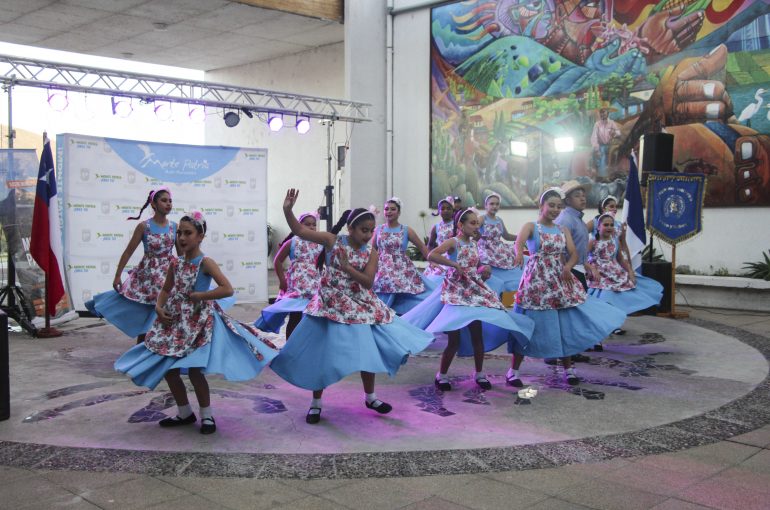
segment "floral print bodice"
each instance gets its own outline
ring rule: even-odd
[[[319,317],[323,317],[336,322],[348,324],[386,324],[393,321],[393,311],[382,302],[371,289],[366,289],[345,272],[340,269],[339,256],[344,251],[349,263],[357,270],[364,271],[371,254],[371,247],[367,244],[358,249],[353,249],[349,244],[348,236],[340,235],[337,239],[330,253],[327,253],[325,266],[321,276],[321,283],[318,291],[312,299],[305,310],[305,314]]]
[[[516,303],[523,308],[533,310],[561,309],[576,306],[586,301],[586,294],[581,284],[574,275],[570,275],[571,279],[568,285],[561,278],[564,266],[564,254],[566,250],[566,237],[559,226],[545,227],[539,223],[535,223],[532,238],[527,241],[530,256],[525,266],[524,271],[516,297]]]
[[[451,220],[447,222],[441,221],[435,225],[436,239],[436,246],[438,246],[454,235],[453,226],[454,224],[452,220]],[[438,264],[431,263],[429,263],[424,272],[425,276],[444,276],[448,267]]]
[[[592,288],[615,291],[626,291],[635,288],[635,284],[629,280],[627,270],[617,261],[617,256],[619,244],[618,238],[614,236],[606,240],[600,239],[596,240],[592,249],[588,255],[588,261],[597,267],[599,275],[598,282],[593,276],[591,271],[586,271],[586,278],[588,286]]]
[[[225,324],[231,331],[240,336],[232,318],[226,315],[216,301],[209,300],[194,302],[189,297],[192,292],[207,292],[211,285],[211,277],[201,271],[204,254],[188,261],[184,257],[176,258],[170,263],[174,276],[174,284],[164,307],[168,314],[174,319],[170,325],[166,326],[157,318],[146,335],[144,343],[148,350],[156,354],[173,357],[183,357],[211,341],[214,324],[214,314],[219,314]],[[267,336],[252,326],[240,323],[271,349],[278,349]],[[249,344],[253,354],[261,361],[264,357],[258,350]]]
[[[504,309],[504,307],[494,291],[489,288],[477,271],[480,262],[476,244],[473,240],[465,242],[455,236],[455,245],[454,252],[448,257],[460,264],[462,271],[449,266],[442,284],[441,297],[443,304],[469,306],[477,306]]]
[[[425,289],[423,280],[413,263],[406,254],[406,249],[408,242],[408,227],[401,225],[392,229],[381,224],[377,229],[378,268],[375,278],[373,289],[376,293],[394,293],[421,294]]]
[[[290,255],[291,262],[286,274],[286,290],[279,293],[277,299],[294,298],[311,299],[317,291],[320,284],[320,274],[316,266],[316,259],[323,249],[322,245],[293,236],[291,240]]]
[[[155,304],[160,290],[164,283],[169,266],[174,257],[177,225],[169,220],[167,227],[158,226],[151,218],[145,221],[145,228],[142,240],[144,251],[144,255],[138,264],[129,271],[128,277],[122,284],[120,293],[130,300],[146,304]]]
[[[480,231],[481,236],[478,242],[478,249],[481,262],[500,269],[510,269],[514,267],[515,251],[514,245],[503,240],[504,228],[502,220],[498,218],[492,221],[489,217],[484,216],[484,222]]]

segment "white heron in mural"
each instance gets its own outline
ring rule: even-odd
[[[762,105],[763,101],[762,95],[765,91],[765,89],[759,88],[756,92],[754,97],[756,102],[750,104],[743,109],[738,118],[739,123],[745,121],[747,126],[750,126],[750,119],[758,112]]]

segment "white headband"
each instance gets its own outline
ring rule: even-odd
[[[552,187],[547,189],[540,195],[539,201],[540,205],[543,205],[545,196],[550,193],[552,192],[556,193],[563,201],[565,199],[565,195],[561,188],[557,187]]]
[[[602,209],[604,208],[607,201],[612,200],[616,202],[617,203],[618,201],[616,197],[612,195],[608,195],[607,197],[602,200],[601,205]]]
[[[500,199],[501,201],[501,195],[495,192],[493,192],[486,196],[484,200],[484,205],[486,205],[486,204],[490,198],[495,197],[497,197],[499,201]]]
[[[366,215],[371,215],[374,217],[376,214],[376,208],[373,207],[375,206],[370,206],[369,209],[363,211],[353,217],[348,219],[346,223],[347,225],[351,225],[360,217]],[[352,215],[352,210],[351,213]]]

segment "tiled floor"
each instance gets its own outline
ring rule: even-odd
[[[313,480],[154,476],[120,473],[27,469],[0,466],[0,508],[148,508],[179,509],[245,508],[337,509],[341,508],[450,510],[463,508],[486,509],[685,509],[718,508],[744,510],[770,508],[770,424],[761,428],[720,442],[672,453],[570,465],[548,469],[474,474],[384,478]],[[716,310],[689,310],[693,317],[747,330],[770,338],[770,314],[745,314]]]

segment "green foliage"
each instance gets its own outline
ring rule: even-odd
[[[410,244],[406,250],[406,254],[411,260],[416,261],[424,261],[425,259],[422,254],[415,246]]]
[[[770,257],[767,255],[770,254],[770,249],[767,253],[762,253],[764,260],[757,262],[744,262],[743,269],[747,270],[746,276],[750,278],[759,279],[770,281]]]

